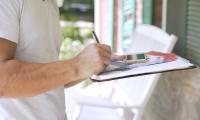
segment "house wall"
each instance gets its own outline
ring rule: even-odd
[[[186,30],[186,20],[185,18],[187,14],[186,15],[187,9],[187,0],[168,0],[167,3],[167,23],[166,30],[169,34],[173,34],[177,35],[179,39],[177,44],[175,48],[175,52],[182,56],[184,56],[185,47],[184,46],[185,42]]]
[[[200,70],[198,69],[194,69],[192,70],[178,71],[176,72],[166,73],[162,75],[147,105],[143,116],[143,120],[200,120]],[[179,37],[179,41],[175,49],[175,52],[180,53],[178,54],[182,55],[182,51],[186,48],[182,47],[184,46],[185,28],[186,2],[186,0],[168,0],[167,21],[167,31],[168,33],[172,33],[178,36]]]

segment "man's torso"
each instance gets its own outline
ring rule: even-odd
[[[20,12],[19,17],[19,35],[17,47],[16,54],[15,58],[22,61],[38,63],[45,63],[52,62],[58,60],[58,58],[61,36],[60,37],[59,17],[58,10],[56,0],[14,0],[20,2],[20,7],[18,7]],[[64,90],[65,88],[61,87],[57,89],[34,97],[23,99],[0,99],[0,119],[3,120],[5,119],[12,120],[64,120],[65,118]]]

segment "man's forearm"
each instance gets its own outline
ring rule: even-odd
[[[73,60],[56,62],[44,64],[39,64],[23,62],[15,60],[10,60],[0,63],[0,82],[1,80],[0,87],[0,96],[10,98],[19,98],[28,97],[40,94],[56,88],[63,85],[72,83],[76,81],[80,81],[80,79],[78,75],[77,74],[77,69],[73,63]]]

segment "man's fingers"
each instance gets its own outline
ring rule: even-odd
[[[111,57],[112,61],[113,60],[121,61],[127,58],[126,57],[125,55],[120,55],[112,54]]]
[[[102,58],[105,58],[109,60],[110,62],[111,58],[111,51],[109,47],[104,46],[102,47],[103,46],[100,47],[99,45],[98,49],[98,53]],[[104,60],[105,60],[106,59],[104,59]]]
[[[106,52],[108,51],[100,50],[99,53],[100,55],[108,58],[109,59],[111,59],[111,53]]]
[[[97,45],[99,48],[104,50],[111,54],[111,48],[107,45],[101,44],[97,44]]]
[[[110,64],[111,60],[111,55],[109,55],[106,53],[107,54],[103,53],[98,54],[100,55],[101,59],[106,66]]]
[[[106,57],[103,57],[104,65],[108,66],[111,62],[111,60]]]

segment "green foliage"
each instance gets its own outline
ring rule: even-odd
[[[58,57],[62,60],[70,59],[78,55],[80,51],[84,48],[84,45],[79,41],[73,41],[70,39],[66,38],[62,43],[60,51],[60,56]]]
[[[60,59],[64,60],[65,59],[70,59],[76,56],[84,47],[84,41],[92,38],[92,35],[90,30],[88,29],[79,28],[74,26],[66,26],[68,27],[63,27],[62,30],[62,34],[64,38],[63,42],[62,43],[60,55]]]
[[[64,38],[67,38],[73,41],[75,40],[79,40],[82,44],[84,39],[83,36],[80,35],[80,28],[73,26],[69,26],[67,27],[62,28],[62,34]]]
[[[64,4],[75,3],[84,3],[91,4],[95,1],[93,0],[64,0]]]
[[[82,13],[78,11],[66,10],[62,7],[60,9],[60,19],[62,20],[71,21],[75,22],[74,21],[80,20],[93,22],[94,20],[94,10],[92,9],[84,13]]]
[[[70,21],[84,20],[85,21],[94,21],[94,0],[64,0],[63,3],[62,7],[60,7],[60,19]],[[70,9],[70,7],[69,6],[73,3],[77,3],[89,5],[91,7],[88,10],[83,12],[82,10],[82,12],[78,10],[74,9]]]
[[[60,19],[62,20],[69,21],[73,21],[74,22],[78,20],[79,18],[78,17],[78,13],[75,13],[71,11],[67,10],[64,10],[61,6],[60,11]]]

